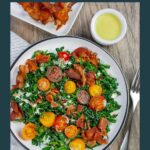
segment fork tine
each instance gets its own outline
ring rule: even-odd
[[[131,87],[133,90],[133,92],[137,91],[136,92],[138,91],[139,79],[140,79],[139,70],[138,70],[135,76],[131,85]]]

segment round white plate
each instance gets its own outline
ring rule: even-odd
[[[117,102],[121,105],[121,107],[118,111],[117,122],[113,124],[110,125],[110,131],[108,135],[109,139],[107,145],[104,145],[98,146],[93,150],[102,150],[106,148],[114,141],[118,134],[121,130],[126,119],[127,114],[128,110],[129,99],[128,98],[128,90],[127,83],[121,69],[120,68],[118,64],[113,57],[100,47],[94,43],[86,39],[85,39],[78,37],[67,36],[63,36],[61,37],[55,37],[46,39],[36,43],[26,49],[16,60],[11,67],[11,80],[10,78],[11,85],[15,84],[18,70],[20,64],[24,64],[25,63],[27,59],[31,58],[31,57],[34,52],[34,51],[41,50],[47,50],[51,52],[56,52],[55,49],[64,46],[66,50],[72,51],[77,48],[80,47],[86,47],[94,52],[96,52],[101,61],[105,63],[110,65],[109,73],[114,77],[118,79],[117,80],[119,84],[119,90],[122,94],[116,98]],[[11,130],[14,136],[27,148],[31,150],[39,150],[42,148],[32,145],[31,141],[26,141],[22,140],[20,136],[20,132],[23,126],[23,123],[14,122],[12,121],[10,125],[11,125]]]

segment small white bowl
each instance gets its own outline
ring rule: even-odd
[[[91,32],[92,36],[94,39],[94,40],[103,45],[111,45],[117,43],[122,40],[125,35],[127,31],[127,25],[125,17],[118,11],[113,9],[105,9],[101,10],[97,12],[96,13],[93,17],[91,23]],[[97,18],[98,17],[103,14],[107,14],[106,13],[112,14],[116,16],[117,16],[117,17],[120,21],[122,26],[122,30],[119,36],[115,39],[110,41],[111,40],[105,40],[101,38],[99,38],[101,37],[97,35],[95,25]]]

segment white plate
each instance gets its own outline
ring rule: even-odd
[[[11,15],[21,20],[31,24],[48,32],[54,35],[60,36],[65,35],[70,31],[80,11],[83,5],[83,2],[79,2],[75,4],[72,8],[72,11],[69,12],[69,19],[66,23],[66,24],[62,26],[59,30],[56,30],[56,26],[52,23],[49,23],[45,25],[31,18],[25,10],[24,12],[24,9],[19,4],[15,2],[11,2],[10,5],[10,9]]]
[[[117,101],[121,106],[120,110],[118,110],[117,122],[115,124],[111,124],[110,126],[110,130],[111,130],[108,135],[109,139],[107,145],[102,145],[95,148],[93,149],[96,150],[102,150],[110,145],[114,140],[118,134],[121,130],[126,119],[127,114],[128,110],[128,90],[126,81],[124,76],[119,66],[112,56],[111,56],[104,50],[98,46],[94,43],[86,39],[85,39],[78,37],[65,36],[61,37],[57,37],[46,39],[35,44],[26,49],[16,60],[14,63],[11,68],[11,85],[15,84],[16,80],[16,76],[18,71],[18,68],[20,64],[24,64],[27,59],[31,57],[35,50],[48,50],[51,52],[55,52],[55,48],[63,46],[68,50],[72,51],[77,48],[80,47],[86,47],[94,52],[96,52],[101,61],[105,63],[110,65],[109,73],[116,78],[119,84],[119,90],[122,94],[120,96],[116,98]],[[34,150],[38,150],[41,148],[32,145],[30,141],[25,141],[20,138],[19,134],[22,129],[23,125],[23,123],[19,123],[11,122],[11,130],[12,132],[15,136],[23,145],[29,149]]]

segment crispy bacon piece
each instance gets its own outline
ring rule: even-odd
[[[95,72],[89,71],[91,72],[88,72],[85,74],[86,78],[86,83],[89,85],[95,84],[96,76],[95,77]]]
[[[45,24],[53,20],[53,17],[51,13],[48,12],[50,11],[42,6],[44,5],[40,2],[20,2],[19,4],[23,7],[25,11],[27,11],[30,16],[34,19],[38,21],[40,21],[44,24]]]
[[[54,101],[53,96],[54,95],[49,94],[46,96],[46,100],[50,102],[52,107],[55,108],[59,105]]]
[[[75,112],[76,107],[73,105],[71,105],[67,107],[67,109],[66,114],[69,115],[76,113]]]
[[[92,140],[96,131],[97,131],[97,128],[95,127],[92,128],[85,131],[85,136],[86,136],[88,141]]]
[[[34,60],[28,59],[26,63],[30,72],[33,72],[37,70],[38,68],[36,61],[37,60]]]
[[[94,53],[86,48],[82,47],[78,47],[80,48],[75,49],[72,54],[72,56],[73,56],[77,59],[75,60],[79,62],[82,57],[82,59],[83,63],[84,62],[88,61],[97,67],[98,65],[98,59],[95,53]]]
[[[104,136],[102,132],[100,131],[99,130],[97,127],[92,127],[91,129],[91,126],[88,130],[82,131],[81,137],[82,135],[82,137],[87,143],[90,147],[93,147],[96,143],[97,142],[100,144],[107,144],[107,140],[102,138],[104,137],[102,136]]]
[[[35,58],[37,63],[45,63],[49,61],[50,60],[50,56],[41,54],[37,54]]]
[[[50,90],[49,93],[50,94],[54,96],[55,95],[59,93],[59,90],[56,88],[54,88]]]
[[[86,78],[84,72],[84,70],[82,66],[78,64],[75,64],[73,65],[76,70],[78,71],[81,76],[82,86],[84,86],[86,82]]]
[[[95,146],[96,144],[96,140],[90,140],[92,141],[87,141],[87,143],[91,148]]]
[[[82,105],[78,105],[77,108],[77,112],[82,112],[83,108],[83,106]]]
[[[40,94],[38,98],[35,102],[35,104],[41,103],[42,101],[42,96]]]
[[[108,122],[107,118],[100,118],[98,126],[98,128],[102,131],[106,130],[107,124],[108,126]]]
[[[85,126],[84,119],[85,121],[85,116],[82,114],[80,118],[77,120],[76,121],[76,126],[80,128],[84,128]]]
[[[25,11],[27,11],[30,16],[34,19],[38,21],[40,21],[44,24],[48,24],[46,23],[50,22],[54,21],[55,25],[56,23],[57,29],[58,29],[68,21],[69,17],[69,15],[68,15],[71,10],[71,9],[74,4],[73,2],[66,2],[68,3],[62,2],[57,2],[53,3],[47,2],[20,2],[19,4],[23,7]]]
[[[29,71],[28,66],[26,65],[20,65],[19,68],[18,74],[16,78],[16,85],[14,85],[13,84],[12,89],[20,88],[23,88],[26,76],[26,75]]]
[[[93,139],[95,140],[100,144],[107,144],[107,140],[105,139],[103,139],[103,134],[99,131],[98,130],[95,134]]]
[[[10,114],[10,120],[13,121],[17,119],[21,119],[22,117],[22,112],[18,105],[15,101],[12,101],[11,104],[12,112]]]

